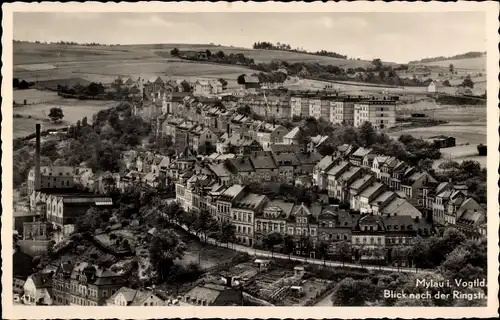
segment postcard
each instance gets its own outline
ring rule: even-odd
[[[2,309],[6,319],[86,318],[90,319],[209,318],[405,318],[498,317],[498,144],[498,3],[385,3],[381,2],[297,3],[208,2],[192,3],[43,3],[3,4],[2,65]]]

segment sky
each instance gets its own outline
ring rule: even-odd
[[[380,57],[383,61],[403,63],[428,57],[450,56],[471,51],[486,51],[485,12],[426,12],[404,13],[399,12],[383,13],[378,12],[346,13],[254,13],[247,12],[229,13],[130,13],[16,12],[14,16],[13,38],[17,40],[34,41],[57,41],[94,42],[106,44],[149,44],[166,43],[207,44],[211,43],[239,47],[250,48],[254,42],[263,41],[286,43],[310,51],[324,50],[337,52],[352,57],[370,60]]]

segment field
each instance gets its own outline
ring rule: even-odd
[[[18,104],[23,104],[25,99],[27,104],[36,104],[44,102],[50,102],[55,101],[60,99],[56,92],[50,91],[44,91],[33,89],[29,89],[25,90],[13,90],[13,100]]]
[[[450,64],[453,64],[455,69],[462,69],[482,71],[486,70],[486,56],[481,57],[466,59],[445,60],[423,63],[419,63],[419,65],[436,66],[444,67],[448,68]]]
[[[306,62],[335,65],[346,68],[365,67],[371,66],[371,62],[359,60],[348,60],[291,52],[268,50],[258,50],[208,45],[179,45],[175,44],[155,45],[134,45],[106,47],[102,46],[91,47],[50,44],[15,43],[13,48],[14,66],[14,76],[19,78],[33,81],[42,80],[82,77],[88,80],[106,82],[118,75],[132,75],[148,77],[167,74],[171,76],[183,77],[198,76],[236,78],[239,74],[249,72],[245,67],[205,64],[198,63],[194,65],[170,56],[170,50],[176,47],[180,50],[203,50],[208,49],[214,52],[221,50],[228,54],[242,53],[258,62],[269,62],[277,59],[289,62]]]
[[[13,126],[14,130],[13,134],[14,138],[22,137],[34,133],[35,124],[42,122],[42,130],[63,128],[80,120],[84,117],[88,117],[88,122],[91,123],[93,114],[97,113],[99,110],[111,108],[117,104],[117,102],[111,101],[85,101],[73,99],[61,99],[59,100],[55,100],[49,103],[41,103],[34,105],[19,106],[14,109],[14,115],[19,115],[23,117],[14,117]],[[52,107],[59,107],[63,110],[64,118],[60,123],[49,123],[47,116]]]

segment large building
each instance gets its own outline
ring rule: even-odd
[[[70,263],[64,263],[59,266],[52,279],[52,285],[53,299],[55,304],[63,305],[84,306],[98,306],[105,305],[107,300],[111,297],[121,288],[128,283],[125,278],[107,269],[84,262],[79,262],[74,265]]]
[[[370,122],[375,128],[380,129],[394,127],[396,122],[396,101],[392,100],[368,100],[361,102],[355,103],[354,108],[354,127],[360,127],[365,122]]]

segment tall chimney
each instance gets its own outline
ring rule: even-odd
[[[35,169],[35,191],[39,191],[41,188],[41,183],[40,178],[41,180],[40,174],[41,176],[40,161],[40,154],[41,146],[40,148],[41,141],[40,143],[41,138],[41,134],[40,132],[41,126],[38,122],[36,125],[36,148]]]

